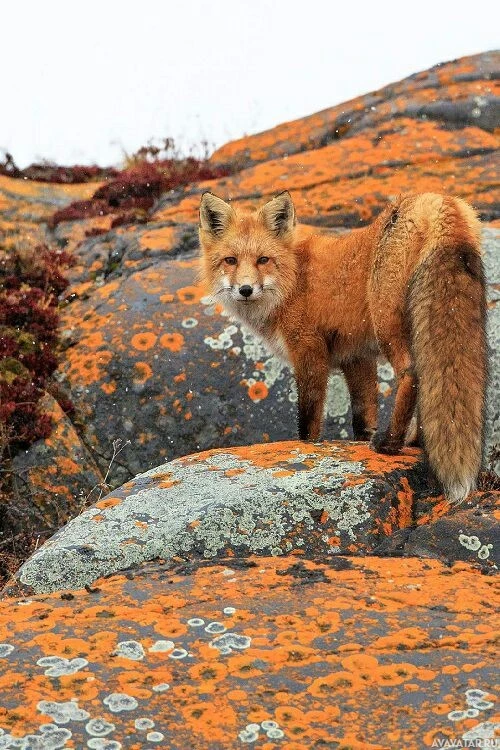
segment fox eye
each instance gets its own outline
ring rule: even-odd
[[[224,258],[224,262],[229,265],[236,265],[237,261],[236,257],[232,256],[230,256]]]
[[[258,258],[257,263],[261,265],[269,262],[269,257],[265,256],[262,256]]]

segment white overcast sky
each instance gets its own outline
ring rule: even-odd
[[[499,14],[495,0],[409,0],[368,2],[356,0],[108,0],[73,2],[69,0],[3,0],[1,7],[0,69],[1,75],[0,149],[8,149],[21,167],[41,157],[63,163],[119,164],[125,150],[130,153],[151,139],[173,136],[184,149],[203,139],[217,145],[347,100],[440,62],[499,46]]]

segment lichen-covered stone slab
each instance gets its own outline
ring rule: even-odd
[[[180,565],[173,571],[157,565],[100,581],[92,588],[21,600],[9,600],[0,605],[0,748],[99,748],[103,750],[182,749],[231,750],[248,747],[290,750],[317,748],[385,750],[460,746],[442,743],[481,740],[481,747],[491,747],[498,730],[498,669],[496,645],[499,603],[492,577],[481,575],[464,563],[450,567],[436,561],[337,558],[321,562],[260,557],[251,559]]]
[[[500,492],[478,492],[469,498],[465,505],[452,508],[444,508],[440,502],[428,512],[418,517],[415,526],[397,531],[383,540],[375,552],[380,555],[434,557],[449,562],[462,560],[480,566],[485,573],[497,574],[500,566]]]
[[[390,198],[400,193],[429,191],[459,195],[474,205],[484,219],[498,218],[498,195],[493,185],[498,176],[498,167],[494,155],[498,148],[498,137],[475,127],[446,131],[439,125],[431,122],[417,123],[404,119],[395,121],[390,129],[382,128],[365,132],[357,137],[335,142],[323,148],[261,163],[228,177],[194,186],[174,206],[167,200],[164,208],[161,203],[155,215],[158,220],[195,221],[197,217],[200,193],[208,189],[247,208],[258,205],[278,191],[278,186],[285,186],[291,193],[299,217],[307,223],[333,227],[356,227],[370,222],[384,207]]]
[[[89,198],[99,185],[95,183],[70,185],[39,183],[28,180],[15,179],[0,175],[0,241],[5,249],[14,246],[20,249],[34,248],[37,244],[48,240],[49,234],[47,230],[46,223],[56,207],[60,208],[74,201]]]
[[[310,557],[326,557],[347,552],[368,552],[394,531],[412,525],[415,500],[439,495],[439,490],[429,484],[426,466],[420,463],[417,449],[407,449],[401,456],[389,457],[375,453],[364,443],[309,444],[298,442],[208,451],[172,461],[137,477],[98,502],[58,532],[23,565],[19,574],[20,584],[35,592],[45,592],[91,584],[96,578],[155,558],[172,559],[178,556],[194,559],[232,556],[297,554]]]

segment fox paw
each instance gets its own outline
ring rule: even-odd
[[[405,444],[408,447],[421,448],[425,447],[422,439],[420,435],[417,435],[417,436]]]
[[[374,436],[375,432],[371,429],[366,429],[362,430],[354,431],[353,441],[370,442]]]
[[[388,430],[381,432],[376,432],[373,436],[370,444],[373,449],[380,453],[392,455],[398,454],[402,447],[402,442],[394,438]]]

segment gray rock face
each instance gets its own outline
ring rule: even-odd
[[[177,556],[191,560],[232,556],[239,558],[251,555],[284,555],[296,550],[301,556],[325,558],[342,553],[368,552],[381,543],[387,535],[412,523],[419,501],[440,493],[428,483],[427,471],[415,449],[396,457],[381,457],[362,443],[346,442],[313,444],[294,442],[210,451],[175,460],[139,476],[105,498],[73,520],[40,548],[21,568],[18,579],[29,591],[42,592],[81,587],[101,576],[157,558],[169,560]]]
[[[20,451],[12,460],[12,481],[15,491],[11,500],[2,505],[2,523],[14,534],[30,532],[35,537],[59,528],[68,519],[78,514],[85,505],[96,500],[101,492],[103,478],[90,452],[81,440],[70,419],[62,410],[54,398],[46,394],[42,402],[45,413],[50,413],[55,426],[49,439],[38,441],[27,450]]]
[[[492,229],[485,229],[483,233],[485,254],[484,259],[486,276],[488,283],[488,318],[489,368],[489,384],[487,400],[487,413],[485,439],[486,456],[496,446],[500,446],[500,231]],[[500,460],[496,466],[496,471],[500,474]]]

